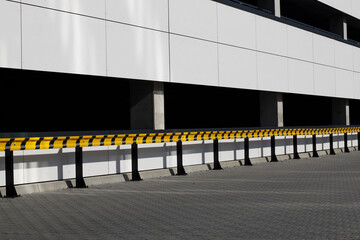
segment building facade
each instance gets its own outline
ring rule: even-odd
[[[41,0],[0,0],[0,71],[2,75],[4,116],[1,120],[0,132],[7,133],[69,131],[152,129],[227,128],[338,125],[360,125],[360,2],[356,0],[301,0],[63,0],[59,1]],[[19,153],[18,163],[22,173],[18,175],[17,182],[24,183],[50,180],[44,170],[30,165],[35,159],[46,159],[55,154],[58,161],[55,165],[62,168],[55,180],[73,176],[73,170],[66,171],[67,166],[72,169],[73,159],[63,152],[49,153],[33,153],[38,157],[26,157],[27,153]],[[129,167],[126,153],[119,154],[120,148],[101,150],[108,152],[104,161],[99,163],[89,162],[86,175],[102,175],[127,171]],[[142,169],[148,169],[173,165],[174,159],[166,164],[159,160],[156,166],[146,163]],[[204,143],[199,149],[207,153],[208,146]],[[253,156],[260,157],[263,153],[254,149]],[[125,160],[119,164],[112,162],[115,158]],[[34,178],[25,174],[39,171]],[[231,155],[222,160],[230,160]],[[203,157],[202,163],[209,161]]]

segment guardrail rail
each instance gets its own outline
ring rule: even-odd
[[[306,135],[312,135],[313,157],[318,157],[316,146],[316,136],[321,135],[330,135],[330,154],[335,154],[333,146],[333,134],[344,134],[345,152],[349,152],[347,143],[348,133],[357,133],[358,145],[360,142],[360,127],[355,127],[303,128],[288,128],[243,130],[203,131],[169,132],[125,134],[94,135],[72,136],[27,137],[7,138],[0,138],[0,151],[5,151],[5,165],[6,197],[18,197],[14,183],[14,167],[13,152],[21,150],[50,149],[75,148],[76,188],[85,188],[86,186],[83,175],[83,158],[82,147],[106,146],[123,145],[131,145],[131,149],[132,181],[140,181],[141,177],[138,170],[138,144],[161,143],[165,143],[176,142],[177,156],[177,174],[182,176],[186,174],[183,164],[182,142],[195,141],[213,140],[214,164],[213,170],[217,170],[222,169],[219,159],[219,140],[226,139],[244,139],[244,165],[252,165],[249,155],[249,139],[254,138],[271,137],[271,162],[276,162],[275,146],[276,136],[293,136],[293,149],[294,159],[300,159],[297,147],[297,136]]]

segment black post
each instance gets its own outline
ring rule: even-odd
[[[247,136],[244,140],[244,165],[247,166],[252,166],[252,164],[249,157],[249,139]]]
[[[350,151],[348,147],[348,134],[346,133],[344,133],[344,149],[345,153],[349,153]]]
[[[313,157],[315,158],[319,157],[318,152],[317,154],[316,139],[316,135],[313,135],[312,141],[313,145]]]
[[[136,143],[133,143],[131,148],[132,156],[132,181],[140,181],[142,180],[139,173],[138,168],[138,147]]]
[[[271,162],[278,162],[276,155],[275,148],[276,147],[275,142],[275,136],[271,136]]]
[[[183,160],[182,147],[182,143],[183,142],[179,141],[177,143],[177,175],[186,175],[185,168],[184,170],[183,164]]]
[[[330,155],[336,155],[335,150],[334,152],[333,141],[333,134],[330,134]]]
[[[358,132],[358,151],[360,151],[360,132]]]
[[[83,176],[83,154],[82,147],[77,146],[75,149],[75,154],[76,180],[76,188],[86,188],[86,185]]]
[[[213,170],[221,170],[222,168],[219,161],[219,146],[218,139],[214,139],[213,143],[213,147],[214,161],[214,166]]]
[[[297,142],[297,135],[294,135],[293,138],[293,145],[294,159],[300,159],[300,157],[298,153]]]
[[[14,166],[13,155],[13,151],[7,150],[5,150],[5,165],[6,183],[6,196],[7,198],[11,198],[18,197],[14,184]]]

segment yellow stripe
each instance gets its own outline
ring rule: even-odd
[[[130,136],[126,137],[125,142],[127,144],[133,144],[134,138],[135,137],[128,137]]]
[[[50,145],[50,142],[55,138],[51,137],[45,137],[40,143],[40,149],[49,149]]]
[[[38,137],[34,138],[31,138],[26,142],[25,146],[25,150],[32,150],[36,149],[36,144],[38,140],[39,142],[40,138]]]

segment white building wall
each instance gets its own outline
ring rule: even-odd
[[[127,78],[239,88],[359,99],[357,89],[360,70],[360,49],[356,47],[278,22],[209,0],[67,0],[61,1],[39,0],[24,0],[22,5],[15,1],[0,0],[1,21],[0,26],[0,66],[4,67]]]
[[[184,83],[274,91],[360,99],[360,49],[325,37],[208,0],[64,0],[60,1],[40,0],[23,0],[24,5],[14,1],[0,0],[0,67],[74,73]],[[74,148],[61,150],[15,151],[15,180],[16,184],[72,178],[75,174],[74,157]],[[130,146],[84,148],[84,176],[93,176],[127,172],[131,171],[131,155]],[[144,170],[176,166],[176,146],[172,143],[139,146],[139,169]],[[212,142],[184,144],[184,164],[188,165],[212,162]],[[242,140],[220,142],[220,161],[239,159],[243,158]],[[250,143],[250,158],[269,156],[269,142],[252,139]],[[299,151],[311,151],[311,138],[299,138]],[[278,154],[292,153],[291,140],[283,140],[285,145],[277,147]],[[0,155],[0,185],[5,185],[3,151]],[[353,136],[352,145],[357,143]],[[339,137],[340,144],[334,145],[344,146]]]

